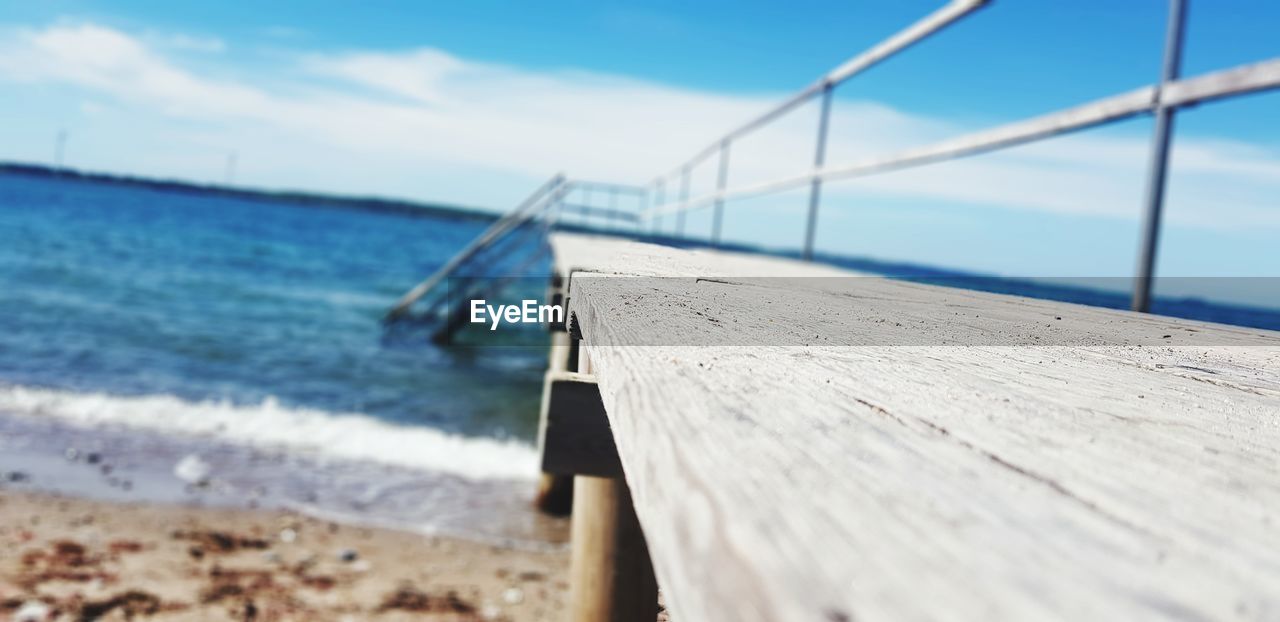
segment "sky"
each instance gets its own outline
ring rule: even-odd
[[[451,2],[187,2],[46,0],[0,4],[0,160],[51,163],[58,132],[67,131],[65,164],[88,170],[211,182],[223,182],[233,153],[236,185],[403,198],[506,210],[551,174],[636,184],[648,183],[730,129],[943,4],[938,1],[549,3]],[[822,251],[1020,276],[1128,276],[1134,268],[1151,120],[1143,118],[1002,152],[941,165],[830,184],[825,189],[817,244]],[[1166,4],[1161,0],[998,0],[949,29],[839,87],[833,109],[828,164],[839,164],[1011,122],[1150,84],[1159,73]],[[1158,275],[1280,277],[1280,92],[1199,106],[1178,115]],[[1190,0],[1184,76],[1280,56],[1280,5],[1271,0]],[[808,104],[732,148],[730,186],[806,171],[811,164],[817,109]],[[729,202],[725,218],[726,239],[796,249],[804,239],[805,190]],[[694,170],[694,194],[712,189],[715,161]],[[689,234],[707,235],[710,211],[689,214]]]

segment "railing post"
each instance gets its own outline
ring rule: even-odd
[[[636,206],[635,219],[633,222],[635,234],[639,235],[644,227],[643,223],[644,213],[649,205],[648,193],[647,189],[641,188],[639,193],[635,194],[636,200]]]
[[[646,186],[640,186],[641,191],[638,197],[638,203],[637,218],[635,222],[635,231],[638,236],[642,235],[645,224],[640,216],[648,209],[654,206],[650,189]],[[647,215],[645,218],[649,218]]]
[[[726,188],[728,179],[729,150],[730,142],[727,138],[720,142],[719,157],[719,170],[717,188],[717,193],[723,193]],[[718,195],[715,201],[711,237],[711,245],[718,245],[720,241],[723,218],[724,200],[723,195]]]
[[[832,96],[834,85],[828,81],[823,85],[815,150],[814,165],[815,173],[824,167]],[[817,218],[820,202],[822,181],[820,177],[815,176],[812,182],[811,189],[805,240],[803,251],[803,258],[809,261],[813,260]]]
[[[1150,311],[1151,293],[1166,182],[1169,149],[1172,137],[1175,109],[1164,105],[1162,99],[1165,85],[1179,78],[1186,8],[1186,0],[1170,0],[1162,70],[1155,96],[1157,98],[1151,152],[1144,201],[1144,218],[1131,307],[1134,311],[1145,312]]]
[[[543,235],[544,239],[549,245],[549,235],[556,227],[563,212],[563,201],[567,191],[564,184],[561,184],[554,192],[543,217]]]
[[[665,180],[662,178],[658,178],[655,182],[655,206],[661,206],[665,204]],[[654,233],[661,234],[661,215],[656,215],[655,218]]]
[[[616,232],[620,232],[621,228],[620,219],[620,215],[618,209],[618,189],[616,186],[611,188],[610,197],[610,211],[611,209],[610,220],[612,221],[612,225],[611,229]]]
[[[591,191],[591,186],[586,184],[582,186],[582,206],[587,209],[580,211],[578,221],[579,226],[589,226],[590,224]]]
[[[690,167],[687,163],[682,170],[682,183],[680,200],[681,202],[681,208],[677,215],[676,233],[678,237],[683,237],[684,234],[686,211],[685,207],[689,198],[690,189],[691,173]]]

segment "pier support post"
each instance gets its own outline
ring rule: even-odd
[[[575,477],[571,535],[570,597],[572,622],[652,622],[658,613],[657,586],[644,537],[634,511],[626,481],[620,477],[606,478],[580,475]]]
[[[544,470],[540,476],[535,498],[535,506],[544,513],[556,516],[567,516],[571,513],[573,497],[573,475],[548,472]],[[568,370],[571,364],[576,367],[576,355],[569,334],[563,330],[552,330],[549,360],[549,373],[562,372]],[[544,407],[540,415],[540,429],[546,430],[548,413]],[[553,299],[554,303],[563,304],[562,297],[558,300]],[[543,391],[550,391],[549,386]]]
[[[557,516],[566,516],[571,513],[573,494],[573,474],[547,472],[545,469],[540,475],[534,503],[537,509],[547,514]],[[549,360],[548,369],[549,374],[577,369],[577,347],[568,333],[566,322],[549,326],[550,334]],[[566,280],[560,275],[553,275],[548,287],[548,297],[551,304],[565,307]],[[546,430],[548,413],[545,407],[540,412],[540,430]],[[551,391],[550,385],[544,387],[544,392]]]
[[[569,476],[547,473],[541,473],[539,480],[535,498],[535,505],[539,511],[552,516],[564,517],[570,514],[573,506],[573,477]]]
[[[620,468],[613,472],[588,458],[578,460],[583,466],[574,477],[571,529],[570,618],[571,622],[652,622],[658,613],[657,584],[642,530],[636,516],[627,484]],[[582,382],[563,381],[559,393],[564,396],[557,401],[553,381],[549,379],[544,400],[550,400],[552,413],[547,420],[554,425],[560,410],[572,410],[583,416],[593,413],[600,420],[585,427],[597,429],[590,436],[600,436],[600,423],[612,447],[612,438],[597,388],[591,399],[585,399]],[[577,349],[578,378],[590,378],[591,363],[579,340],[574,338],[573,348]],[[584,443],[577,441],[573,445],[598,446],[602,443]],[[544,440],[550,447],[555,445],[553,437]],[[555,434],[553,426],[544,435]],[[611,457],[616,461],[616,447]]]

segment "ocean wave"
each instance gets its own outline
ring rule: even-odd
[[[298,451],[324,458],[375,462],[452,474],[471,479],[529,479],[537,473],[536,449],[520,441],[460,436],[428,428],[387,423],[360,413],[340,413],[281,405],[272,397],[256,405],[239,405],[224,401],[187,401],[171,395],[118,396],[101,393],[73,392],[14,385],[0,385],[0,411],[18,415],[52,417],[82,427],[117,425],[187,436],[208,437],[221,441],[267,449]]]

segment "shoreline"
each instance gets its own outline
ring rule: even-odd
[[[69,167],[59,168],[31,162],[0,161],[0,173],[37,179],[54,179],[120,187],[129,187],[207,197],[263,201],[287,205],[318,208],[346,209],[373,213],[394,214],[417,218],[438,218],[485,223],[498,219],[498,214],[482,208],[375,196],[360,196],[347,194],[312,192],[289,189],[271,189],[213,183],[204,183],[173,178],[169,179],[83,170]]]
[[[0,487],[0,615],[17,620],[21,614],[44,615],[33,619],[64,620],[121,619],[129,614],[153,620],[548,620],[561,618],[567,599],[567,550],[531,550],[375,527],[350,526],[291,511],[105,501]]]
[[[107,502],[288,511],[346,524],[534,549],[563,549],[568,538],[567,521],[542,515],[533,508],[534,480],[458,476],[418,466],[344,458],[305,448],[241,443],[212,434],[186,433],[111,422],[86,422],[52,414],[15,414],[0,408],[0,481],[8,480],[8,489]],[[419,438],[424,451],[460,451]],[[367,437],[370,446],[377,447],[381,437]],[[466,446],[465,450],[473,453],[484,447]],[[511,457],[500,452],[489,459]]]

